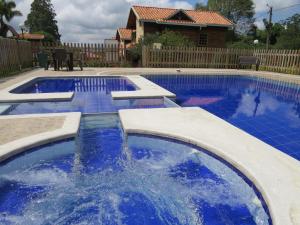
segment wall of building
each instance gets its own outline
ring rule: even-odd
[[[144,24],[143,22],[139,22],[139,20],[136,20],[136,29],[135,27],[136,31],[136,43],[138,43],[138,42],[144,35]]]
[[[165,30],[166,29],[173,31],[178,32],[194,41],[197,46],[199,45],[199,40],[201,32],[202,33],[207,35],[208,42],[207,43],[207,47],[225,47],[226,43],[226,34],[228,30],[227,28],[213,27],[208,27],[200,29],[200,27],[186,26],[177,26],[167,25],[152,23],[144,23],[144,34],[142,35],[149,33],[161,32]]]
[[[205,28],[201,31],[207,33],[208,37],[208,47],[226,47],[226,37],[228,30],[227,28],[209,27]]]

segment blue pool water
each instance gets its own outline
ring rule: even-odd
[[[120,109],[135,108],[153,108],[174,107],[174,104],[167,100],[162,98],[150,99],[135,99],[113,100],[111,96],[111,91],[133,91],[137,89],[131,82],[124,78],[120,77],[77,77],[73,78],[43,78],[34,80],[12,91],[14,93],[43,93],[66,92],[74,92],[74,96],[71,101],[41,102],[35,102],[17,103],[11,104],[11,107],[2,114],[10,115],[19,114],[44,113],[73,112],[91,113],[110,112],[116,112]]]
[[[90,92],[105,92],[109,93],[112,91],[132,91],[136,90],[134,84],[125,78],[121,77],[60,77],[53,78],[38,78],[11,91],[13,93],[20,94],[20,93],[24,94],[29,93],[45,93],[68,92],[81,92],[85,93]]]
[[[80,132],[77,138],[40,147],[0,164],[0,224],[20,224],[24,225],[51,224],[85,224],[104,225],[109,224],[150,225],[185,225],[204,224],[208,225],[233,224],[243,225],[258,224],[271,224],[269,217],[253,186],[244,180],[243,176],[226,164],[196,147],[173,141],[146,136],[130,136],[124,139],[117,115],[86,116],[82,118]]]
[[[198,106],[210,112],[247,132],[293,157],[300,161],[300,86],[293,84],[265,79],[252,77],[238,76],[202,76],[158,75],[145,76],[155,83],[169,90],[177,95],[176,103],[184,107]]]

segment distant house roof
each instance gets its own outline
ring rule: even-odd
[[[152,7],[144,6],[133,6],[132,9],[140,20],[150,21],[159,23],[182,24],[196,25],[217,26],[229,26],[227,27],[234,26],[232,22],[217,12],[212,11],[190,10],[179,9],[165,8]],[[179,20],[172,18],[180,13],[185,15],[184,19]]]
[[[132,32],[136,31],[135,30],[124,28],[119,28],[117,32],[118,32],[121,40],[132,40]]]
[[[19,34],[19,38],[21,39],[32,40],[43,40],[45,37],[45,35],[41,34],[35,34],[26,33],[22,34]]]

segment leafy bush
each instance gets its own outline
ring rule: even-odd
[[[177,32],[166,30],[161,33],[146,34],[143,39],[140,39],[140,40],[133,48],[129,49],[129,55],[132,61],[136,62],[140,60],[142,55],[142,46],[152,46],[154,42],[155,43],[161,43],[163,47],[164,46],[195,46],[195,43],[187,37]]]
[[[285,49],[300,49],[300,14],[296,14],[283,21],[282,23],[285,27],[285,29],[282,29],[278,38],[275,46],[276,48]]]

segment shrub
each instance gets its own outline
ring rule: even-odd
[[[129,55],[131,59],[134,63],[138,62],[141,58],[142,54],[142,46],[152,46],[154,42],[155,43],[161,43],[163,47],[164,46],[195,46],[194,42],[187,37],[177,32],[166,30],[161,33],[146,34],[143,39],[142,39],[132,48],[127,51],[129,51]]]

